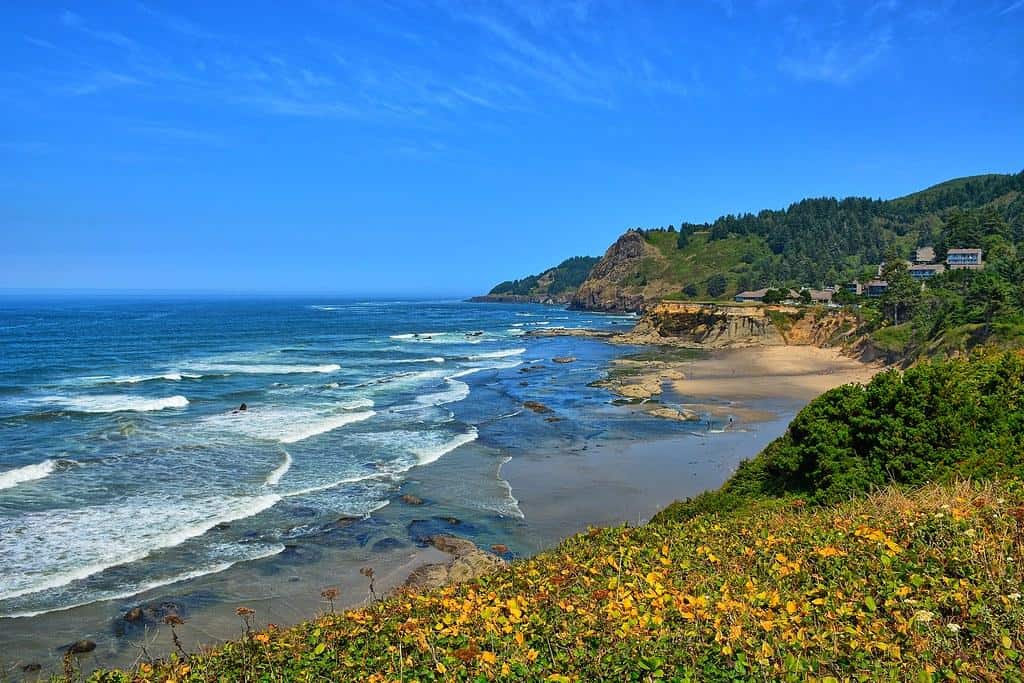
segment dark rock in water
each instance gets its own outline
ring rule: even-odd
[[[84,639],[75,642],[67,646],[66,652],[70,654],[83,654],[94,651],[96,647],[96,643],[91,640]]]
[[[571,356],[565,357],[556,357],[552,358],[553,363],[566,364],[576,362],[576,358]]]
[[[239,407],[238,410],[241,411],[247,411],[247,405],[244,401]]]
[[[524,407],[536,413],[549,413],[554,411],[542,403],[536,401],[525,401],[523,404]]]
[[[411,494],[405,494],[400,497],[400,501],[408,505],[421,505],[424,503],[423,499],[415,495]]]
[[[40,663],[29,663],[22,666],[21,669],[24,673],[33,673],[41,671],[42,667]]]
[[[434,537],[441,536],[451,536],[457,534],[465,536],[475,536],[481,531],[473,525],[453,517],[436,517],[429,519],[420,519],[411,521],[407,527],[411,540],[419,546],[425,547],[431,544]]]
[[[372,547],[372,550],[376,552],[382,552],[389,551],[401,548],[406,545],[398,539],[392,537],[388,537],[375,542]]]
[[[558,422],[559,422],[563,419],[559,417],[547,417],[546,419],[545,417],[545,422],[553,423]]]
[[[362,517],[346,515],[343,515],[334,522],[334,526],[340,528],[345,528],[350,526],[363,519]]]
[[[476,331],[467,333],[466,334],[467,337],[475,337],[482,336],[484,332],[480,331]]]
[[[519,386],[524,387],[528,386],[528,382],[524,381],[523,381],[519,383]]]
[[[171,615],[181,617],[186,610],[182,604],[175,601],[167,600],[147,607],[147,611],[151,613],[156,620],[162,620],[166,617]]]
[[[495,553],[502,556],[509,554],[510,552],[509,548],[504,544],[493,544],[490,549]]]
[[[123,617],[125,621],[135,623],[141,621],[146,617],[143,611],[140,607],[134,607],[129,610],[125,613]]]
[[[284,569],[283,564],[304,564],[319,561],[323,555],[323,550],[315,545],[287,543],[282,552],[275,556],[275,562],[263,564],[259,569],[260,573],[266,576],[272,576],[280,574]]]
[[[231,528],[231,524],[224,522],[216,524],[213,528],[217,531],[223,531],[227,530]]]

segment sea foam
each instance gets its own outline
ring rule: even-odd
[[[5,570],[0,576],[0,600],[54,589],[99,573],[108,568],[141,560],[156,550],[176,546],[192,538],[202,535],[219,524],[237,521],[257,514],[276,504],[282,497],[275,495],[226,498],[222,496],[194,499],[171,500],[146,497],[77,508],[62,508],[24,513],[17,518],[0,520],[0,557],[4,557]]]
[[[283,462],[269,474],[266,479],[264,485],[268,487],[276,486],[284,475],[290,468],[293,461],[291,455],[286,451],[283,452],[284,457]]]
[[[178,395],[162,398],[146,398],[128,395],[84,395],[73,397],[63,397],[59,396],[49,397],[40,400],[61,406],[65,410],[71,412],[93,413],[140,412],[157,411],[172,408],[185,408],[190,403],[186,397]]]
[[[376,414],[373,410],[326,414],[311,409],[295,408],[253,409],[243,412],[234,412],[209,417],[203,422],[206,426],[220,430],[242,434],[257,439],[289,444],[305,440],[340,428],[346,425],[368,419]]]
[[[414,455],[417,457],[419,465],[425,465],[433,462],[450,452],[461,446],[474,441],[478,438],[478,433],[475,427],[470,426],[467,432],[460,434],[441,444],[424,446],[411,449]]]
[[[509,349],[490,352],[481,353],[469,356],[469,360],[480,360],[504,358],[520,355],[526,352],[526,348],[515,348],[513,349]]]
[[[269,364],[215,363],[203,363],[189,366],[190,368],[198,371],[228,374],[292,374],[325,373],[337,372],[342,367],[337,364]]]
[[[63,611],[104,600],[121,600],[148,591],[205,576],[222,572],[242,562],[252,561],[271,557],[285,551],[285,545],[278,543],[272,545],[250,544],[232,544],[231,559],[215,562],[190,571],[159,578],[122,585],[115,589],[90,593],[88,599],[68,602],[60,601],[59,606],[31,611],[0,613],[0,618],[27,618],[49,613]]]
[[[0,490],[14,487],[19,484],[44,478],[53,472],[56,467],[56,461],[48,459],[40,463],[25,466],[11,470],[0,472]]]

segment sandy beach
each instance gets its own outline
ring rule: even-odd
[[[886,366],[879,364],[866,364],[844,355],[838,349],[809,346],[769,346],[715,352],[706,358],[682,363],[680,369],[685,377],[671,381],[673,388],[684,395],[697,398],[716,396],[743,399],[784,396],[807,401],[834,387],[849,383],[864,383]]]

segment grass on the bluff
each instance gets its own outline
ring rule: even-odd
[[[687,521],[593,530],[569,539],[559,547],[478,582],[421,594],[400,594],[371,606],[284,629],[268,626],[204,655],[139,667],[138,671],[94,673],[93,681],[491,681],[540,681],[913,680],[1022,680],[1021,650],[1024,645],[1024,509],[1020,482],[1006,484],[930,486],[908,494],[892,489],[834,507],[805,506],[790,499],[757,502],[736,512],[700,515]]]

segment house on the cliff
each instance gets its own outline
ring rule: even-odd
[[[946,265],[952,270],[970,269],[971,270],[979,270],[984,268],[983,253],[982,249],[978,248],[955,248],[948,250],[947,254]]]
[[[759,302],[763,302],[765,295],[769,291],[767,287],[762,289],[742,291],[738,293],[734,296],[734,301],[742,303]]]
[[[871,298],[877,298],[882,296],[888,289],[888,282],[880,279],[874,279],[867,283],[864,288],[864,293]]]
[[[916,280],[921,281],[928,279],[944,272],[946,268],[943,264],[926,263],[924,264],[915,263],[908,267],[908,274]]]
[[[916,248],[913,263],[916,264],[932,264],[935,260],[935,249],[931,246],[922,246]]]

